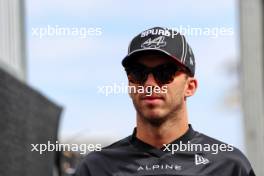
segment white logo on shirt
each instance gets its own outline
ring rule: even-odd
[[[209,160],[208,159],[201,156],[197,154],[195,154],[195,165],[206,164],[210,163],[209,162]]]

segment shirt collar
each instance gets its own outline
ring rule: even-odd
[[[160,149],[158,149],[154,147],[149,144],[148,144],[141,140],[136,137],[137,128],[134,128],[133,134],[130,137],[130,143],[138,149],[145,152],[159,156],[161,156],[167,153],[168,152],[163,151],[164,146]],[[180,142],[184,144],[184,143],[188,143],[194,136],[196,132],[197,131],[194,131],[191,125],[192,124],[189,124],[189,128],[186,133],[185,133],[180,137],[174,140],[170,143],[168,144],[179,144]]]

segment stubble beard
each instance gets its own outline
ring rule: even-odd
[[[156,108],[154,107],[141,107],[135,104],[134,105],[135,108],[137,113],[138,118],[144,122],[142,123],[147,123],[155,127],[159,127],[166,122],[170,120],[175,120],[180,112],[183,108],[183,100],[180,99],[179,102],[170,109],[168,109],[168,113],[167,111],[164,115],[157,115],[147,116],[144,112],[143,108]]]

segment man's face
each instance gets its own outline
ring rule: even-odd
[[[146,87],[152,86],[152,87],[156,86],[160,87],[160,90],[167,90],[160,93],[154,93],[154,92],[150,95],[146,93],[130,93],[130,97],[131,97],[134,105],[137,112],[143,119],[148,121],[154,124],[159,124],[167,119],[171,117],[175,117],[175,114],[179,112],[182,108],[185,100],[187,96],[190,96],[190,92],[188,92],[189,88],[189,79],[194,79],[188,77],[183,71],[179,71],[175,73],[174,78],[171,83],[165,84],[161,84],[156,81],[152,73],[149,74],[145,82],[141,84],[134,83],[129,81],[129,86],[135,86],[137,87],[142,86]],[[147,67],[151,68],[156,67],[162,64],[170,63],[173,64],[177,64],[170,58],[165,56],[157,55],[146,55],[138,58],[137,62]],[[130,80],[130,76],[128,74],[128,79]]]

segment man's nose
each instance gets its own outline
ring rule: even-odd
[[[157,84],[157,83],[153,74],[151,72],[150,75],[149,73],[145,82],[145,86],[156,86]]]

